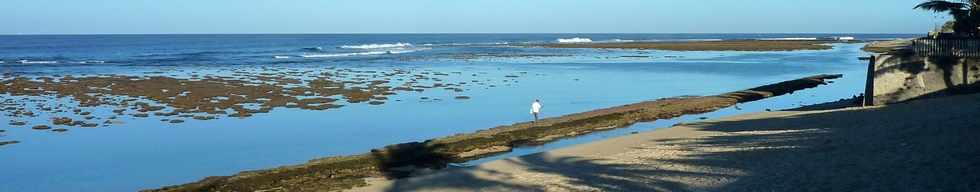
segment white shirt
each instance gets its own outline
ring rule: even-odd
[[[542,106],[539,102],[533,102],[531,106],[531,113],[540,113],[540,108],[541,110]]]

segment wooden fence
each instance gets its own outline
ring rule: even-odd
[[[961,57],[980,58],[980,39],[915,39],[912,43],[912,47],[916,55],[921,56],[940,56]]]

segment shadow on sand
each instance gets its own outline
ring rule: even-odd
[[[705,138],[695,139],[686,138],[651,140],[659,145],[675,145],[682,151],[697,151],[681,158],[638,159],[634,161],[658,162],[652,166],[639,166],[645,163],[608,163],[598,159],[563,156],[554,156],[544,153],[503,160],[526,172],[542,175],[556,175],[562,179],[556,183],[535,181],[535,177],[524,177],[492,169],[477,167],[451,169],[441,173],[394,181],[387,191],[475,190],[492,191],[567,191],[597,190],[602,191],[888,191],[974,191],[980,186],[980,141],[980,99],[980,95],[962,95],[951,97],[913,101],[909,103],[873,108],[826,111],[808,111],[773,117],[734,119],[683,125],[699,130],[720,133]],[[697,168],[684,171],[663,168],[683,166]]]

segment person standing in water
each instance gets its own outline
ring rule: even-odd
[[[539,100],[538,99],[534,99],[536,100],[531,104],[531,111],[530,111],[533,116],[535,123],[539,118],[539,114],[542,107],[542,106]]]

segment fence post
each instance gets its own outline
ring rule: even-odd
[[[874,106],[873,96],[874,98],[874,78],[875,70],[876,56],[872,55],[869,60],[867,75],[865,92],[863,97],[862,106]]]

